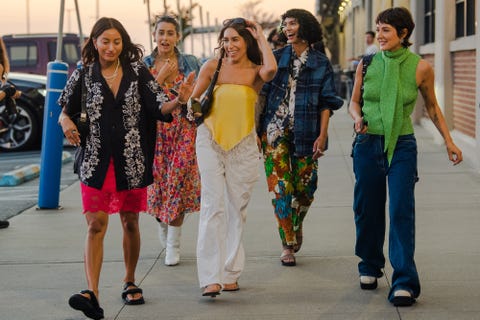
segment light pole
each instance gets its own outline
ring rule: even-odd
[[[26,0],[26,30],[28,35],[30,32],[30,1],[28,0]]]
[[[145,2],[147,6],[147,14],[148,32],[148,39],[150,39],[149,41],[150,49],[151,53],[153,51],[152,38],[152,24],[151,19],[150,4],[150,0],[144,0],[144,4]]]

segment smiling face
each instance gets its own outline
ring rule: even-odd
[[[98,52],[100,64],[109,64],[116,61],[122,52],[123,46],[122,38],[120,33],[116,28],[112,28],[104,31],[98,38],[94,39],[94,45]]]
[[[169,56],[173,54],[175,46],[179,40],[179,35],[174,24],[167,22],[160,22],[157,26],[155,31],[154,36],[157,46],[159,54]]]
[[[300,25],[297,20],[296,18],[288,17],[283,21],[282,26],[282,30],[287,39],[287,43],[290,44],[295,44],[303,41],[302,40],[298,35],[300,27]]]
[[[247,48],[246,42],[242,36],[233,28],[226,28],[222,39],[223,47],[227,55],[227,57],[233,61],[238,61],[245,56],[246,56]]]
[[[381,50],[386,51],[395,51],[402,48],[402,35],[398,35],[397,31],[395,27],[389,24],[385,23],[378,23],[376,27],[377,35],[377,40],[379,44]]]

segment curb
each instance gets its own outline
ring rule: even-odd
[[[5,186],[16,186],[23,183],[34,179],[40,176],[40,165],[36,164],[32,164],[7,172],[0,177],[0,187]],[[62,153],[62,164],[72,161],[72,156],[70,152],[64,151]]]

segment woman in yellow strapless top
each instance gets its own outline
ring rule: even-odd
[[[225,20],[218,38],[220,56],[224,57],[214,92],[214,99],[210,113],[197,129],[196,150],[201,179],[201,205],[197,249],[197,261],[199,282],[205,296],[215,297],[222,291],[235,291],[239,289],[238,281],[244,266],[245,257],[242,241],[243,228],[246,217],[246,210],[254,184],[258,178],[258,170],[259,152],[256,141],[254,108],[258,93],[264,83],[273,79],[277,68],[276,62],[262,29],[258,23],[239,18]],[[192,97],[199,98],[206,90],[216,69],[218,58],[212,58],[202,65]]]

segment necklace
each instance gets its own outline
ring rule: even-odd
[[[105,79],[105,80],[109,81],[110,80],[114,81],[113,80],[117,77],[118,73],[119,66],[120,62],[119,64],[119,59],[117,59],[117,63],[114,71],[111,76],[106,76],[102,74]]]

